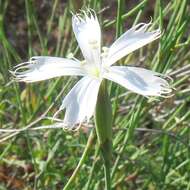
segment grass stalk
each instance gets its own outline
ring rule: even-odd
[[[71,186],[75,179],[80,169],[84,163],[84,161],[85,161],[88,154],[90,150],[92,145],[93,145],[94,135],[93,130],[92,130],[90,135],[89,137],[83,153],[81,158],[79,162],[72,175],[67,183],[64,187],[63,190],[70,190],[71,188]]]

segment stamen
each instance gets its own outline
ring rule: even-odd
[[[76,62],[80,62],[79,61],[78,59],[74,57],[73,53],[69,53],[67,56],[68,59],[72,59],[76,61]]]
[[[102,50],[104,53],[108,53],[109,49],[109,48],[104,46],[103,48],[102,46]]]
[[[96,39],[89,39],[88,42],[89,44],[93,45],[98,43]]]
[[[74,57],[73,53],[69,53],[67,56],[68,59],[72,59]]]
[[[82,66],[86,64],[86,60],[84,60],[80,62]]]
[[[98,44],[93,44],[95,45],[91,45],[92,49],[98,49],[99,45],[98,47]]]
[[[109,48],[105,47],[102,47],[103,54],[102,52],[101,56],[102,58],[106,58],[108,56]]]
[[[95,39],[89,39],[88,42],[92,49],[98,49],[99,48],[98,41]]]

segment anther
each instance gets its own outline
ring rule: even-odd
[[[102,47],[103,54],[102,52],[101,56],[102,58],[106,58],[108,56],[109,48],[105,47]]]
[[[94,45],[98,43],[97,40],[93,39],[89,39],[88,42],[90,45]]]
[[[82,64],[80,65],[85,65],[86,63],[86,61],[84,60],[80,62]]]
[[[74,57],[73,53],[69,53],[67,56],[68,59],[72,59]]]
[[[102,51],[105,53],[108,53],[109,49],[110,48],[104,47],[102,47]]]

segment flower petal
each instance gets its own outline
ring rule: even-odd
[[[69,59],[55,57],[43,56],[35,56],[37,57],[32,57],[28,62],[17,65],[15,71],[11,72],[15,77],[18,81],[31,82],[41,81],[44,80],[60,76],[71,75],[85,75],[85,71],[81,68],[80,62],[79,62]]]
[[[109,68],[109,72],[105,72],[104,74],[104,78],[111,80],[117,83],[134,92],[145,96],[163,96],[172,92],[172,91],[167,81],[168,80],[165,80],[163,75],[143,68],[133,67],[117,66],[113,66]]]
[[[115,41],[110,48],[108,54],[107,61],[106,65],[111,65],[123,57],[137,49],[159,38],[160,36],[160,30],[155,30],[151,32],[147,32],[148,28],[151,24],[139,23],[141,24],[136,25],[126,32]]]
[[[72,20],[72,22],[73,30],[79,45],[85,59],[88,63],[91,63],[99,65],[100,64],[100,60],[101,32],[98,20],[95,13],[89,10],[85,11],[87,12],[84,11],[80,14],[73,15]]]
[[[62,110],[66,108],[66,110],[64,120],[64,124],[65,124],[69,127],[73,128],[76,124],[80,124],[86,120],[89,120],[93,113],[94,112],[97,99],[98,92],[101,81],[85,76],[78,82],[76,84],[66,96],[63,101],[61,106],[56,115]]]

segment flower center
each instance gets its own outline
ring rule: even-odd
[[[82,62],[81,60],[81,66],[85,69],[87,74],[94,77],[99,78],[100,78],[100,74],[101,74],[100,68],[97,66],[92,64],[88,64],[84,59]]]
[[[104,47],[102,48],[103,52],[100,56],[98,50],[97,52],[98,46],[98,44],[96,40],[90,39],[88,42],[91,47],[93,51],[92,50],[92,55],[94,59],[91,61],[87,61],[85,60],[81,61],[81,66],[83,67],[87,74],[91,76],[96,78],[101,79],[102,73],[107,71],[107,69],[103,63],[104,59],[108,56],[108,50],[110,50],[106,47]]]
[[[92,67],[90,71],[90,75],[95,76],[97,78],[101,77],[100,76],[100,69],[97,67]]]

